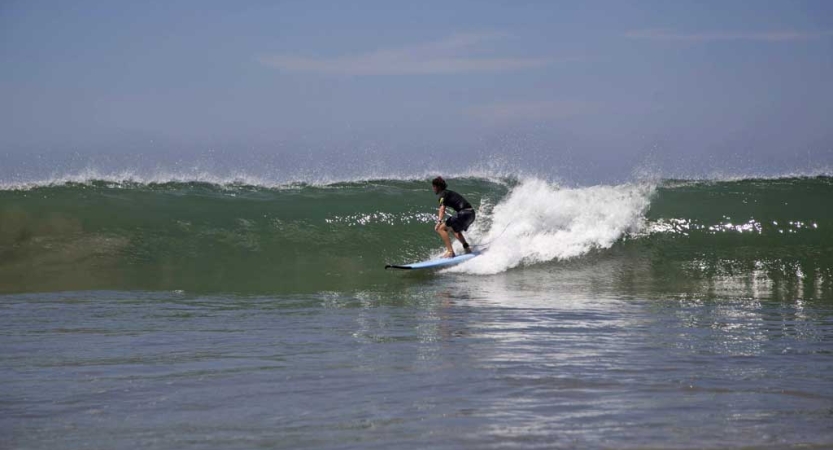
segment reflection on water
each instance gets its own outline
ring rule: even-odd
[[[393,288],[274,297],[196,296],[185,293],[82,292],[0,297],[0,380],[8,391],[0,424],[13,448],[131,448],[265,447],[272,448],[507,448],[667,448],[671,447],[738,448],[833,444],[833,367],[830,356],[833,339],[833,311],[826,278],[809,284],[774,278],[764,265],[751,273],[696,277],[685,267],[655,264],[650,258],[628,258],[628,265],[616,260],[572,262],[527,268],[487,277],[442,274],[404,278]]]
[[[374,348],[358,353],[358,365],[377,375],[393,370],[417,376],[416,385],[404,387],[399,398],[419,412],[418,419],[444,440],[442,444],[465,442],[485,447],[508,445],[572,446],[576,445],[629,447],[668,446],[668,442],[696,442],[701,446],[734,447],[777,442],[830,443],[833,433],[829,426],[832,382],[829,357],[833,331],[832,309],[815,307],[800,299],[787,304],[760,288],[751,296],[719,297],[714,282],[700,294],[648,297],[614,295],[618,292],[636,292],[647,266],[605,273],[598,267],[560,267],[558,271],[528,270],[497,277],[445,277],[391,299],[381,295],[364,293],[357,328],[358,335],[388,336],[366,343]],[[416,307],[405,315],[385,311],[391,304]],[[390,345],[397,345],[395,362],[381,356]],[[405,418],[400,429],[414,425]]]
[[[799,234],[802,230],[811,231],[818,230],[819,226],[817,222],[812,221],[790,220],[784,222],[774,221],[763,223],[753,218],[740,222],[733,222],[731,217],[723,215],[723,220],[709,225],[691,219],[679,218],[658,219],[645,225],[644,235],[657,234],[677,234],[683,236],[689,236],[694,232],[701,232],[708,235],[716,235],[720,233],[752,233],[760,235],[765,233],[792,234]]]

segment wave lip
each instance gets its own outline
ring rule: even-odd
[[[355,184],[379,182],[426,182],[439,174],[435,172],[401,172],[373,171],[351,176],[333,176],[312,171],[297,172],[287,175],[261,175],[240,171],[233,171],[221,173],[196,169],[180,171],[161,170],[148,172],[132,170],[112,171],[102,171],[90,168],[76,172],[57,174],[36,178],[4,180],[0,180],[0,191],[24,191],[42,188],[101,184],[118,187],[135,186],[139,187],[169,184],[205,184],[221,188],[241,186],[271,189],[294,188],[301,186],[326,187],[347,184]],[[479,180],[501,185],[517,184],[518,175],[512,173],[496,170],[474,168],[455,175],[453,179]]]

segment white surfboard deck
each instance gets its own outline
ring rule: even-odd
[[[470,260],[480,255],[482,251],[474,251],[471,253],[458,255],[452,258],[440,258],[407,264],[399,265],[386,265],[385,269],[391,268],[396,269],[412,270],[417,269],[436,269],[448,267]]]

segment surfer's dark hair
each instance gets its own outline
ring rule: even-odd
[[[447,188],[447,184],[445,180],[442,177],[438,176],[432,180],[432,185],[438,187],[439,189],[444,190]]]

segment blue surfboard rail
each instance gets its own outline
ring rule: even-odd
[[[452,266],[469,260],[481,254],[480,250],[467,254],[458,255],[452,258],[441,258],[430,260],[401,265],[386,265],[385,270],[390,268],[397,269],[411,270],[418,269],[437,269]]]

